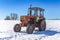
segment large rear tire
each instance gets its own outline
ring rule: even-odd
[[[20,32],[21,30],[21,28],[19,24],[16,24],[14,27],[14,32]]]
[[[32,34],[34,29],[34,24],[28,24],[27,26],[27,30],[26,31],[28,34]]]
[[[46,27],[46,21],[44,20],[42,20],[39,26],[39,31],[45,31]]]

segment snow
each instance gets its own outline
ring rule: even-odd
[[[18,20],[0,20],[0,40],[60,40],[60,20],[46,20],[46,30],[44,31],[38,31],[38,28],[35,28],[34,32],[31,34],[27,34],[26,31],[26,27],[22,27],[21,32],[17,32],[17,33],[13,31],[13,28],[15,24],[20,23],[20,21]]]

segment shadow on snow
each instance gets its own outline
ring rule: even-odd
[[[43,31],[36,31],[32,33],[35,34],[44,34],[50,36],[57,34],[55,33],[60,33],[60,32],[55,31],[51,30],[47,30]]]
[[[44,34],[50,36],[54,35],[58,33],[60,33],[60,32],[55,31],[51,30],[40,31],[36,30],[31,34]],[[26,33],[28,32],[22,31],[19,32],[22,33]]]

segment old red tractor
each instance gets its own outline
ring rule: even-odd
[[[46,28],[46,23],[44,15],[44,9],[43,8],[35,7],[31,7],[31,5],[29,9],[28,7],[28,14],[25,16],[20,16],[20,19],[21,23],[20,24],[16,24],[14,27],[14,31],[16,32],[20,32],[21,31],[21,27],[27,27],[26,33],[27,32],[29,34],[33,33],[33,29],[34,31],[35,27],[38,27],[39,31],[44,31]]]

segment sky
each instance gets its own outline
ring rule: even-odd
[[[44,14],[45,18],[48,19],[56,19],[56,18],[60,19],[60,0],[0,0],[0,19],[4,19],[8,14],[9,17],[11,13],[17,13],[19,17],[17,18],[20,18],[20,16],[25,15],[27,15],[28,11],[28,9],[30,6],[31,3],[33,7],[37,6],[35,7],[40,7],[44,9],[45,9]]]

